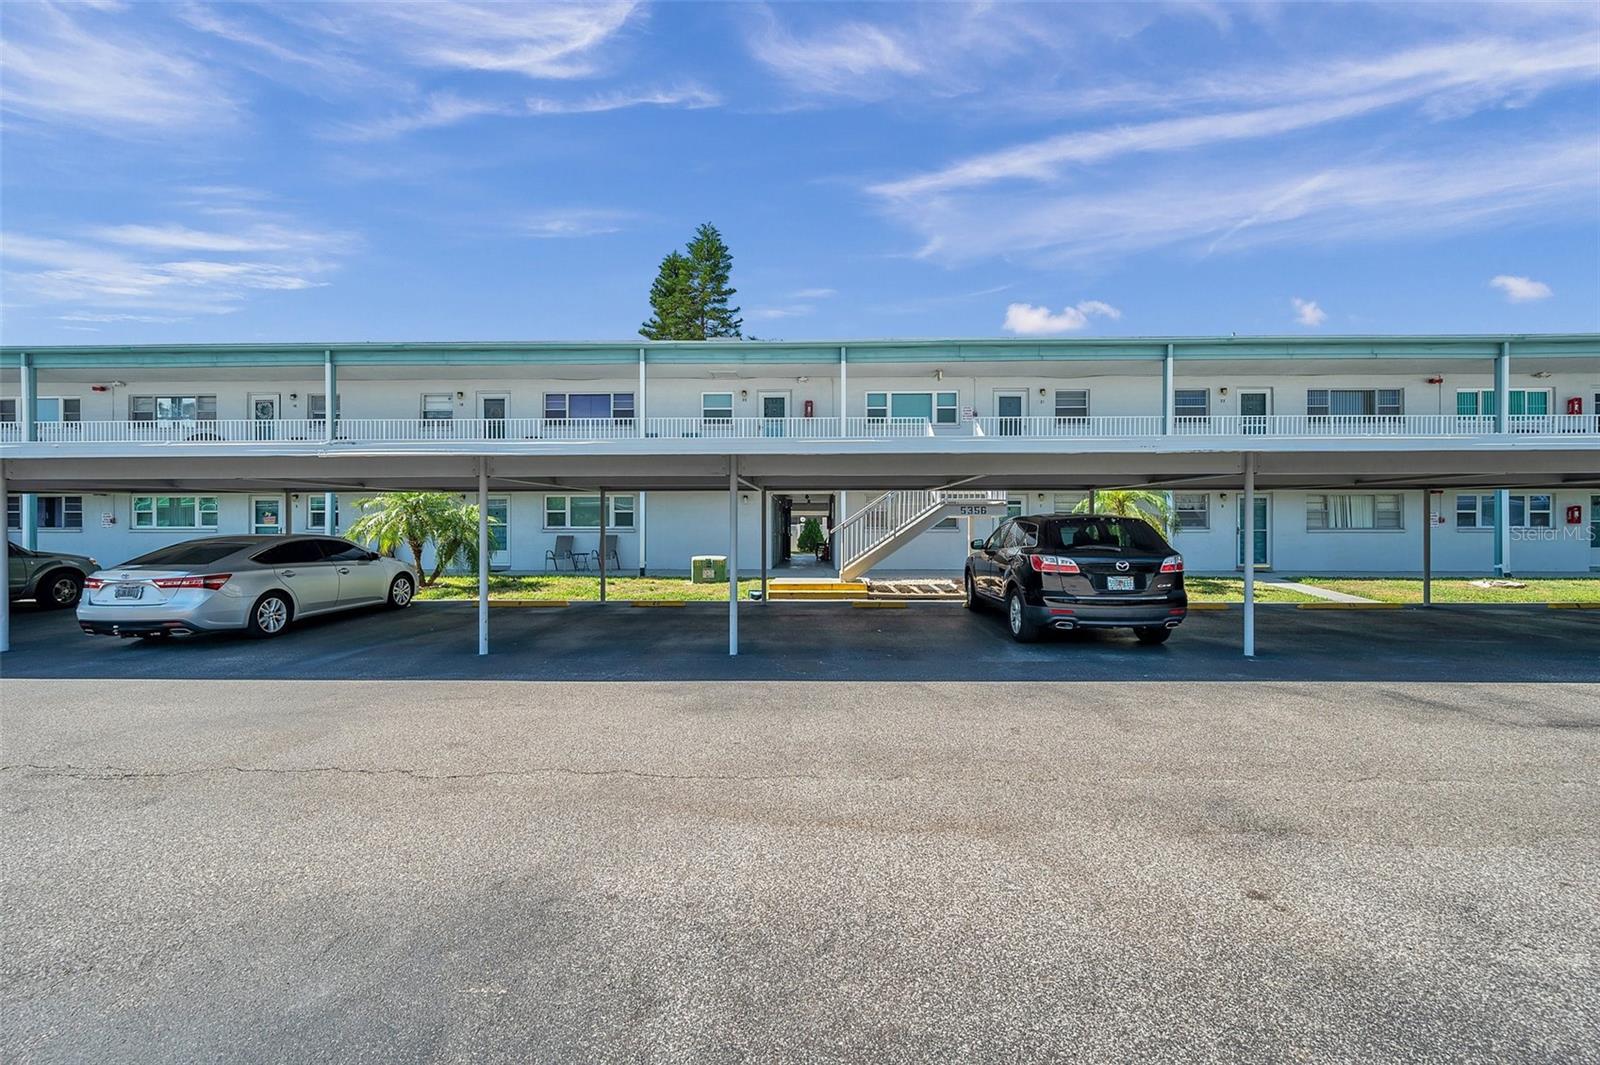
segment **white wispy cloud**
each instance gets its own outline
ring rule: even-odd
[[[1094,317],[1116,320],[1122,317],[1120,310],[1104,302],[1096,300],[1086,300],[1064,308],[1059,312],[1052,312],[1048,307],[1015,302],[1007,306],[1002,328],[1006,331],[1021,336],[1042,336],[1076,331],[1086,328]]]
[[[635,216],[632,212],[610,209],[574,208],[537,212],[521,219],[519,227],[522,232],[539,239],[566,239],[619,233]]]
[[[905,41],[890,29],[862,22],[846,22],[806,36],[797,35],[770,18],[763,31],[751,36],[750,47],[754,57],[778,74],[810,92],[859,96],[867,86],[883,75],[916,75],[926,69],[922,60],[912,54]]]
[[[1554,294],[1548,284],[1524,276],[1508,275],[1497,275],[1489,282],[1491,286],[1500,289],[1510,302],[1526,302],[1546,299]]]
[[[1290,240],[1326,242],[1455,230],[1594,203],[1600,181],[1600,144],[1587,135],[1562,140],[1500,143],[1501,151],[1517,160],[1516,166],[1483,166],[1480,146],[1470,140],[1426,153],[1378,162],[1241,164],[1225,160],[1153,171],[1148,176],[1099,187],[983,190],[892,202],[889,213],[923,238],[920,256],[956,262],[995,256],[1023,256],[1049,262],[1077,261],[1165,246],[1186,245],[1201,253]]]
[[[814,306],[803,305],[797,305],[758,307],[750,309],[746,313],[748,317],[758,320],[776,320],[800,317],[806,316],[814,312]]]
[[[62,307],[61,320],[80,322],[163,322],[182,316],[225,314],[236,310],[255,294],[302,290],[327,284],[325,279],[360,242],[354,235],[340,231],[315,229],[265,217],[255,208],[241,207],[243,222],[235,230],[201,229],[182,222],[109,226],[63,235],[40,235],[7,231],[0,243],[6,290],[21,304]]]
[[[1294,310],[1295,319],[1298,324],[1309,327],[1318,327],[1327,319],[1327,314],[1316,301],[1297,297],[1291,297],[1291,304]]]
[[[1527,42],[1496,40],[1414,50],[1380,60],[1340,63],[1296,72],[1291,80],[1276,72],[1251,81],[1234,81],[1172,90],[1169,97],[1194,103],[1256,104],[1260,105],[1061,134],[994,151],[981,153],[925,173],[872,185],[869,191],[886,198],[916,197],[1010,181],[1051,182],[1068,168],[1105,162],[1125,155],[1176,152],[1278,136],[1346,120],[1404,104],[1423,104],[1435,117],[1482,107],[1493,101],[1523,99],[1556,86],[1600,79],[1600,37],[1591,34],[1580,39]],[[1152,86],[1139,92],[1154,103],[1163,91]]]
[[[377,29],[395,47],[419,63],[442,68],[519,74],[536,79],[573,79],[593,76],[605,67],[605,47],[640,10],[634,2],[513,4],[450,2],[404,3],[393,2],[355,5],[339,9],[328,22],[359,38]]]
[[[482,117],[516,118],[600,113],[642,106],[679,107],[692,110],[719,106],[722,101],[718,94],[698,86],[691,85],[671,88],[611,91],[566,100],[547,97],[534,97],[521,100],[501,100],[464,97],[451,92],[432,93],[417,110],[342,124],[329,132],[334,138],[361,141],[385,139],[423,130],[441,128]]]
[[[51,4],[7,4],[4,32],[0,34],[0,66],[4,71],[5,88],[0,95],[0,109],[11,115],[49,124],[64,123],[121,135],[137,134],[220,125],[234,120],[239,108],[232,94],[214,72],[165,41],[139,36],[114,18],[86,10],[72,10]]]
[[[799,300],[818,300],[831,298],[838,294],[834,288],[805,288],[789,294],[789,298]]]

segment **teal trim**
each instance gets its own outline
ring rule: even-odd
[[[1162,361],[1170,345],[1174,359],[1300,360],[1311,359],[1493,359],[1506,349],[1515,357],[1600,359],[1600,333],[1514,336],[1215,337],[1018,339],[1014,338],[789,342],[779,341],[639,342],[370,343],[346,344],[0,347],[0,368],[19,368],[25,351],[38,368],[105,368],[321,365],[330,350],[338,363],[353,365],[474,365],[541,364],[636,365],[642,347],[647,364],[837,365],[841,346],[852,364],[927,362],[961,363],[1099,360]]]

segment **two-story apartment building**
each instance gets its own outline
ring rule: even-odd
[[[493,566],[518,573],[547,569],[562,544],[591,555],[614,536],[618,570],[685,573],[692,556],[728,551],[729,484],[735,488],[740,558],[781,563],[805,514],[857,533],[835,541],[835,566],[918,573],[960,571],[970,533],[987,532],[995,517],[960,518],[962,499],[989,515],[1072,509],[1090,490],[1139,485],[1170,493],[1179,519],[1174,538],[1193,572],[1232,572],[1243,564],[1241,456],[1252,455],[1262,473],[1253,501],[1255,564],[1287,573],[1408,572],[1419,569],[1427,530],[1435,571],[1573,573],[1600,567],[1600,336],[1209,338],[933,341],[272,345],[9,348],[0,350],[0,457],[8,471],[7,521],[13,540],[117,562],[175,540],[215,533],[349,528],[363,500],[386,487],[470,488],[468,461],[492,468]]]

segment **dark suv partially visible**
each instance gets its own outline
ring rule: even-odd
[[[1141,644],[1162,644],[1188,614],[1182,558],[1153,526],[1138,518],[1104,515],[1037,515],[1016,517],[1003,522],[987,540],[974,540],[965,567],[966,606],[974,611],[985,603],[1003,604],[1011,634],[1018,642],[1030,642],[1046,629],[1065,630],[1090,627],[1131,627]]]

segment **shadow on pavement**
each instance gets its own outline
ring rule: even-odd
[[[903,610],[861,610],[830,604],[746,603],[740,608],[740,656],[727,655],[727,606],[695,603],[678,609],[637,609],[622,603],[578,605],[562,609],[494,609],[490,617],[491,655],[476,655],[476,611],[473,603],[422,603],[402,612],[372,611],[305,621],[280,638],[259,642],[226,633],[154,643],[82,635],[72,614],[13,604],[11,653],[0,657],[0,677],[89,679],[514,679],[568,681],[802,680],[817,681],[1128,681],[1288,680],[1600,682],[1600,612],[1523,607],[1452,607],[1375,611],[1303,611],[1280,605],[1258,607],[1258,658],[1241,657],[1241,611],[1195,612],[1164,647],[1141,647],[1123,630],[1052,636],[1033,646],[1012,643],[997,613],[970,614],[955,604],[915,604]]]

